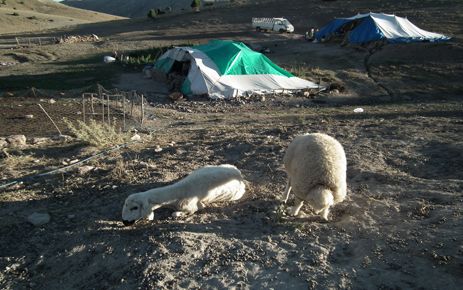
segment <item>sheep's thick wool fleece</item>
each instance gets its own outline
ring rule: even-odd
[[[293,193],[301,199],[305,199],[307,194],[316,186],[323,186],[332,191],[335,203],[342,201],[346,194],[346,173],[347,163],[344,150],[341,144],[335,139],[325,134],[317,133],[313,133],[296,137],[289,146],[284,157],[284,164],[290,179]]]

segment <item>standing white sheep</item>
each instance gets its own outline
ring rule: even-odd
[[[296,199],[295,205],[288,210],[290,215],[297,216],[305,200],[310,205],[311,205],[316,214],[320,214],[325,220],[328,220],[329,207],[344,200],[347,191],[346,176],[347,161],[343,147],[336,139],[325,134],[319,133],[314,133],[296,137],[291,143],[286,151],[283,161],[288,177],[285,193],[286,195],[285,204],[287,201],[291,190],[293,191]]]
[[[172,205],[178,210],[172,214],[176,217],[193,213],[211,203],[237,200],[241,198],[245,191],[245,183],[240,171],[233,165],[224,164],[217,166],[208,166],[195,170],[183,179],[171,185],[153,189],[143,192],[131,194],[125,201],[122,212],[122,218],[124,225],[130,225],[142,218],[147,218],[151,221],[154,217],[153,210],[165,205]]]

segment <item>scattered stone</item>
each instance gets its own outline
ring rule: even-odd
[[[142,160],[139,164],[142,166],[149,168],[156,168],[156,166],[143,161]]]
[[[51,142],[51,139],[46,137],[34,137],[30,140],[30,144],[36,145],[39,144]]]
[[[163,149],[158,145],[157,144],[154,150],[156,153],[157,151],[157,153],[162,151]]]
[[[13,66],[19,63],[17,62],[0,62],[0,66]]]
[[[11,190],[18,190],[24,187],[24,183],[23,182],[19,182],[15,184],[10,187]]]
[[[6,267],[6,269],[5,267],[6,272],[14,272],[18,270],[19,268],[20,270],[21,265],[19,263],[15,263],[11,265]]]
[[[40,213],[34,212],[34,213],[30,215],[27,217],[27,221],[35,226],[40,226],[46,224],[50,221],[50,215],[47,213]]]
[[[53,104],[56,103],[56,100],[52,99],[49,99],[48,102],[49,104]]]
[[[35,115],[29,114],[24,116],[26,120],[27,119],[32,119],[35,117],[33,116]]]
[[[78,168],[77,169],[78,174],[80,175],[84,175],[89,172],[94,170],[95,168],[95,166],[85,165],[87,166],[82,166]]]
[[[133,141],[141,141],[141,136],[136,133],[131,137],[132,142]]]
[[[74,159],[70,161],[69,160],[69,164],[73,164],[79,162],[79,159]]]
[[[182,93],[178,92],[174,92],[170,94],[169,97],[171,100],[175,102],[178,101],[182,100],[184,98]]]
[[[100,39],[97,35],[93,34],[89,35],[73,35],[65,36],[61,37],[58,41],[58,43],[70,43],[89,42],[95,42],[100,41]]]
[[[364,111],[364,109],[362,108],[357,108],[353,110],[355,113],[363,113]]]
[[[4,148],[8,146],[8,142],[5,140],[0,140],[0,149]]]
[[[66,216],[70,219],[74,219],[75,217],[75,215],[74,214],[70,214]]]
[[[52,137],[52,140],[57,141],[64,142],[68,142],[73,140],[73,137],[72,137],[68,135],[57,135]]]
[[[14,146],[22,146],[26,145],[26,142],[27,140],[25,135],[12,135],[6,138],[7,142],[11,145],[10,146],[16,147]]]

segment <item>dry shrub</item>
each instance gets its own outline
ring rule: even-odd
[[[127,174],[127,166],[126,162],[122,159],[119,160],[118,159],[112,170],[112,172],[111,174],[114,179],[119,180],[123,180],[124,178]]]
[[[70,121],[64,118],[64,121],[68,127],[69,130],[80,140],[91,145],[95,146],[100,148],[113,146],[127,142],[130,138],[128,133],[124,133],[119,129],[117,129],[117,125],[115,119],[111,125],[106,123],[100,123],[94,120],[90,120],[88,123],[78,120],[76,125]]]
[[[6,154],[5,158],[0,161],[0,168],[10,169],[20,167],[24,167],[22,166],[28,165],[34,161],[35,159],[33,156],[29,155],[15,155],[9,154],[5,151],[4,150],[5,156]]]

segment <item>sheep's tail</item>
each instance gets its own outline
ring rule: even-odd
[[[290,179],[288,178],[285,190],[285,197],[286,195],[284,202],[286,204],[289,198],[289,195],[292,188],[291,189],[290,183]]]

